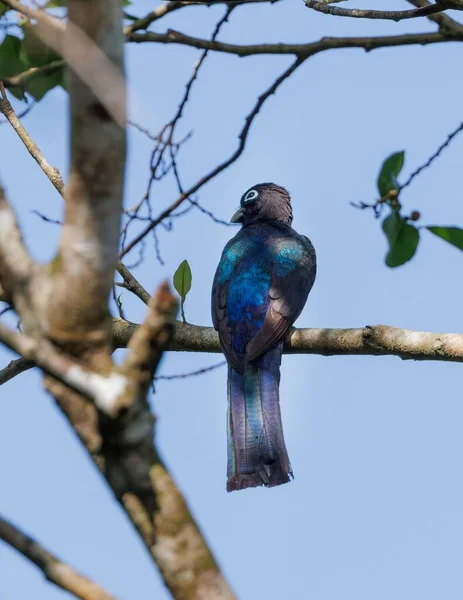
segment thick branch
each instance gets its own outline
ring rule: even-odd
[[[100,410],[112,415],[120,403],[120,397],[126,398],[131,387],[129,379],[115,370],[110,372],[107,377],[91,371],[70,359],[67,355],[56,350],[51,343],[43,339],[38,340],[16,332],[0,322],[0,342],[27,360],[37,365],[46,373],[73,389],[92,399]]]
[[[107,313],[107,303],[117,259],[125,158],[125,130],[108,111],[94,92],[80,77],[81,69],[93,67],[90,82],[98,76],[104,81],[106,76],[103,63],[99,60],[101,56],[117,70],[122,80],[123,52],[120,5],[100,0],[89,3],[83,0],[74,0],[69,3],[69,40],[67,52],[71,68],[69,82],[71,114],[71,169],[66,192],[65,215],[58,255],[53,264],[53,291],[47,307],[47,319],[52,338],[58,340],[80,331],[82,336],[102,332]],[[125,88],[118,84],[113,90],[112,101],[121,115],[125,115]],[[111,69],[106,94],[110,94],[113,80]]]
[[[82,600],[112,600],[115,598],[89,579],[76,571],[71,567],[63,562],[47,550],[36,541],[24,533],[14,525],[0,516],[0,539],[8,544],[37,566],[43,573],[50,582],[74,595]]]
[[[114,371],[110,356],[107,298],[117,258],[119,222],[124,164],[125,135],[121,127],[125,122],[125,94],[120,69],[122,62],[121,3],[111,0],[70,0],[66,46],[61,47],[62,26],[52,19],[42,37],[55,48],[61,48],[66,61],[75,72],[70,86],[71,106],[71,178],[66,191],[66,214],[59,255],[37,275],[33,292],[35,314],[41,327],[37,337],[11,335],[11,331],[2,329],[0,333],[9,346],[36,358],[44,370],[54,375],[45,377],[45,385],[55,398],[142,537],[174,597],[195,600],[203,598],[232,599],[233,595],[222,575],[180,492],[162,463],[153,444],[154,422],[146,397],[139,394],[116,419],[109,418],[83,397],[85,386],[108,373],[127,378]],[[145,388],[168,337],[152,312],[138,339],[141,345],[127,371],[136,372]],[[68,364],[78,363],[82,377],[69,379]],[[102,61],[107,54],[119,76],[108,78],[108,60]],[[35,12],[27,9],[29,16],[36,18]],[[44,22],[39,10],[36,20]],[[9,5],[20,3],[9,0]]]
[[[334,329],[292,328],[286,336],[284,348],[284,354],[316,354],[328,356],[351,355],[368,355],[373,356],[394,355],[403,359],[418,360],[433,360],[457,362],[463,362],[463,334],[451,333],[422,332],[381,325],[350,329]],[[222,353],[217,333],[213,328],[187,324],[177,321],[171,342],[167,346],[168,351]],[[118,318],[113,320],[113,342],[115,348],[126,348],[139,325]],[[26,369],[34,366],[35,362],[28,362],[23,365],[19,358],[19,365],[18,373],[14,372],[16,365],[11,365],[13,373],[3,381],[0,376],[0,385]],[[9,365],[0,374],[7,373]]]
[[[343,355],[394,355],[403,359],[422,360],[433,360],[463,362],[463,334],[422,332],[381,325],[352,329],[332,329],[292,328],[285,337],[284,354],[316,354],[328,356]],[[203,327],[177,322],[173,338],[167,349],[173,351],[221,353],[217,332],[211,327]],[[136,324],[120,319],[113,319],[113,339],[116,347],[126,347],[137,326]]]

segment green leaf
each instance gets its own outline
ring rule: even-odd
[[[65,7],[67,2],[67,0],[49,0],[44,7],[44,8],[48,9],[49,8],[56,8]]]
[[[449,243],[453,245],[463,251],[463,229],[453,226],[441,227],[443,226],[430,226],[426,228],[434,234]]]
[[[187,260],[184,260],[179,266],[176,271],[173,277],[173,283],[176,290],[181,298],[181,313],[183,322],[187,322],[186,321],[184,310],[184,304],[186,297],[189,292],[191,288],[192,279],[192,275],[190,267]]]
[[[24,61],[28,62],[32,66],[44,66],[52,62],[61,58],[55,51],[48,46],[36,35],[37,26],[28,24],[23,26],[24,36],[22,43],[21,54]]]
[[[173,278],[174,287],[182,299],[184,301],[191,288],[192,279],[192,275],[190,267],[187,260],[184,260],[179,266],[176,271]]]
[[[131,21],[135,21],[139,20],[139,17],[128,13],[125,11],[123,11],[124,18]]]
[[[15,76],[27,69],[28,65],[20,56],[21,48],[21,40],[15,36],[7,34],[0,46],[0,79]]]
[[[4,16],[4,13],[5,15],[7,11],[11,10],[9,6],[5,5],[3,4],[4,3],[0,4],[0,18]]]
[[[13,87],[8,88],[9,93],[19,100],[21,101],[24,100],[25,96],[24,91],[21,87],[15,87],[11,86]]]
[[[62,85],[64,81],[64,68],[60,67],[50,73],[33,75],[26,80],[25,84],[25,88],[37,101],[41,100],[46,93],[57,86]]]
[[[389,156],[383,163],[378,177],[377,184],[378,190],[381,197],[382,198],[391,190],[400,188],[397,179],[404,165],[405,153],[404,151],[400,151]]]
[[[390,248],[385,258],[385,262],[387,266],[393,268],[402,265],[411,259],[415,255],[419,240],[419,231],[415,226],[408,223],[394,210],[383,222],[382,227],[385,234],[388,240]]]

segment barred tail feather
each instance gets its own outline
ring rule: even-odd
[[[230,367],[228,371],[228,452],[227,475],[227,491],[231,491],[264,485],[270,487],[288,482],[293,476],[284,440],[279,401],[279,363],[268,370],[268,361],[257,361],[257,364],[246,364],[244,376]]]

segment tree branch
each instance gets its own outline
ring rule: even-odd
[[[18,375],[35,366],[35,362],[22,358],[10,361],[4,368],[0,370],[0,386],[12,379]]]
[[[211,6],[222,3],[232,7],[254,3],[266,3],[273,4],[281,0],[213,0],[209,2],[206,0],[187,0],[181,1],[171,0],[159,6],[158,6],[144,17],[139,19],[128,25],[124,29],[124,33],[127,35],[141,29],[146,29],[154,22],[165,16],[165,15],[185,7],[198,6],[205,6],[209,8]]]
[[[438,13],[433,15],[429,15],[428,19],[434,22],[439,26],[439,30],[443,33],[450,35],[454,35],[458,36],[463,34],[463,25],[450,17],[442,13]],[[406,0],[411,4],[419,8],[430,6],[432,4],[427,0]]]
[[[117,266],[117,270],[123,279],[124,283],[116,284],[128,290],[138,297],[140,300],[146,304],[148,304],[150,297],[149,293],[146,290],[138,281],[133,275],[127,267],[119,260]]]
[[[368,355],[372,356],[393,355],[403,359],[463,362],[463,334],[447,333],[421,332],[382,325],[351,329],[307,328],[291,328],[285,337],[284,354],[315,354],[327,356],[346,355]],[[211,327],[206,327],[177,322],[172,340],[166,348],[171,351],[221,353],[217,332]],[[120,319],[113,319],[113,340],[115,347],[126,347],[137,326],[136,324]]]
[[[130,379],[115,370],[111,371],[106,377],[95,372],[90,371],[64,354],[56,350],[51,343],[46,340],[38,340],[16,332],[0,322],[0,341],[10,349],[19,354],[28,361],[37,365],[46,373],[73,389],[92,399],[100,410],[112,416],[116,414],[122,399],[126,402],[131,400],[129,393],[130,386]]]
[[[12,547],[37,566],[43,573],[48,581],[69,592],[82,600],[114,600],[114,597],[89,579],[76,571],[47,550],[36,541],[24,533],[18,528],[10,522],[0,516],[0,539]]]
[[[335,16],[346,17],[372,19],[392,20],[397,22],[402,20],[427,16],[444,11],[447,8],[442,4],[437,3],[428,5],[420,8],[400,11],[390,11],[363,9],[348,9],[332,6],[328,3],[316,0],[304,0],[307,7],[322,13]]]
[[[31,155],[50,180],[59,193],[62,195],[64,191],[64,183],[58,170],[50,165],[46,160],[38,147],[31,138],[20,122],[14,110],[8,100],[2,83],[0,80],[0,111],[9,122]]]
[[[62,197],[65,198],[65,187],[60,173],[58,169],[50,166],[43,154],[20,122],[12,106],[3,91],[3,96],[0,100],[0,110],[6,117],[26,147],[38,164],[44,173],[55,187]],[[124,281],[124,287],[136,295],[147,305],[150,296],[148,293],[121,261],[118,261],[116,268]],[[0,80],[0,94],[3,90],[2,83]],[[4,298],[0,289],[0,301]],[[0,385],[2,380],[0,375]]]
[[[35,317],[35,335],[31,336],[29,326],[25,327],[26,337],[2,328],[0,334],[10,347],[38,356],[43,367],[54,375],[45,377],[45,387],[53,395],[140,534],[174,597],[186,599],[213,598],[231,600],[233,596],[183,498],[159,457],[153,443],[154,421],[145,395],[141,393],[156,366],[171,327],[167,319],[157,319],[152,307],[138,340],[141,345],[132,361],[125,364],[127,376],[120,375],[111,360],[110,325],[107,302],[117,258],[119,225],[125,150],[125,88],[120,70],[122,63],[121,3],[114,0],[69,0],[69,16],[65,47],[61,45],[63,28],[52,19],[44,30],[43,40],[62,51],[65,59],[73,70],[70,87],[71,111],[71,176],[66,191],[66,213],[58,257],[49,265],[43,265],[32,278],[33,293],[27,295],[27,308]],[[113,375],[129,380],[134,384],[127,389],[126,409],[111,419],[83,397],[89,384]],[[84,377],[70,379],[67,367],[76,363]],[[29,16],[43,23],[42,12],[27,9]],[[12,222],[19,233],[12,214],[8,212],[8,231]],[[9,5],[20,5],[14,0],[8,0]],[[67,378],[63,386],[63,369]],[[47,352],[37,352],[46,347]]]
[[[397,35],[393,36],[361,37],[325,37],[315,42],[302,44],[270,43],[246,45],[239,45],[216,41],[212,41],[193,37],[173,30],[169,30],[163,34],[152,32],[130,34],[127,39],[132,42],[151,42],[167,44],[179,44],[201,49],[205,49],[235,55],[242,57],[258,55],[280,55],[289,54],[304,58],[308,58],[323,51],[335,49],[357,48],[369,51],[380,48],[414,45],[424,45],[457,41],[463,41],[463,25],[460,30],[452,32],[452,35],[436,32]]]
[[[394,355],[406,360],[429,360],[457,362],[463,362],[463,334],[451,333],[422,332],[382,325],[348,329],[336,329],[292,328],[285,337],[284,354],[312,354],[328,356],[353,355],[379,356]],[[176,321],[172,339],[167,345],[166,350],[171,351],[205,353],[222,353],[217,333],[213,328],[188,324]],[[113,321],[113,342],[115,348],[126,348],[139,325],[116,317]],[[0,374],[0,385],[20,373],[14,373],[3,381],[2,375],[6,368]],[[20,364],[20,372],[35,365],[33,363]],[[12,365],[13,372],[17,366]]]
[[[238,137],[239,141],[237,148],[230,157],[221,163],[198,181],[189,189],[181,194],[174,203],[160,214],[157,218],[150,222],[148,226],[128,244],[120,254],[120,259],[137,245],[147,234],[166,218],[188,198],[215,177],[232,164],[240,157],[244,150],[251,125],[257,115],[265,102],[271,95],[275,93],[281,84],[294,73],[297,68],[302,65],[305,59],[297,58],[258,98],[256,103],[250,113],[246,116],[244,125]]]

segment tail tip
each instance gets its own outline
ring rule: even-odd
[[[272,474],[273,476],[268,477],[266,472],[263,477],[263,473],[256,472],[247,474],[237,473],[227,478],[226,491],[231,492],[256,487],[266,487],[271,488],[291,482],[295,478],[291,469],[288,473],[282,472],[276,474]]]

